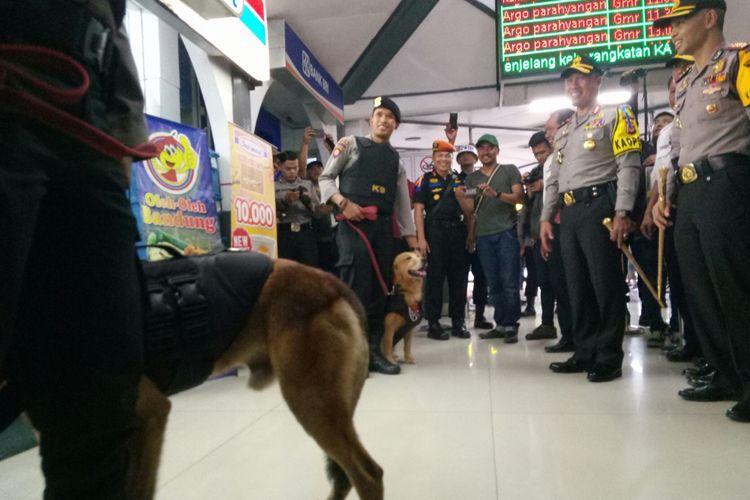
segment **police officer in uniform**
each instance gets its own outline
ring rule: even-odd
[[[438,140],[433,143],[433,171],[423,175],[416,181],[414,203],[414,217],[417,234],[418,247],[423,255],[427,255],[427,268],[425,302],[425,315],[429,324],[428,337],[437,340],[448,340],[449,336],[442,328],[439,322],[442,306],[443,284],[447,276],[449,293],[449,314],[451,318],[451,335],[461,338],[469,338],[470,334],[465,325],[466,289],[468,254],[465,247],[468,234],[466,223],[472,216],[465,197],[460,200],[456,198],[454,189],[463,185],[463,181],[451,170],[452,156],[455,149],[450,143]]]
[[[135,402],[142,365],[140,299],[135,248],[137,229],[126,192],[130,165],[123,144],[130,148],[147,141],[142,94],[127,37],[122,29],[126,0],[30,0],[23,2],[0,2],[0,69],[10,71],[0,88],[0,213],[0,391],[4,380],[17,396],[18,407],[25,409],[41,436],[40,455],[46,482],[45,499],[125,499],[130,441],[136,425]],[[83,82],[86,74],[90,84],[78,103],[33,86],[33,76],[68,92]],[[106,140],[87,141],[83,129],[120,141],[120,146]]]
[[[364,305],[368,318],[370,353],[370,370],[388,374],[400,374],[400,367],[387,361],[381,354],[379,346],[384,331],[385,295],[380,284],[367,247],[371,245],[381,274],[386,284],[390,284],[393,258],[393,227],[391,215],[395,214],[399,232],[407,241],[410,248],[416,249],[416,233],[413,221],[406,174],[396,150],[388,142],[401,120],[400,110],[394,101],[387,97],[376,97],[373,102],[373,112],[370,120],[371,134],[367,137],[346,136],[338,142],[319,180],[323,200],[337,205],[345,221],[339,224],[337,239],[339,258],[337,265],[341,279],[352,288]],[[377,211],[369,219],[363,208]],[[362,231],[367,239],[366,243],[352,226]],[[335,182],[339,178],[339,188]]]
[[[677,124],[673,134],[679,136],[680,150],[678,179],[681,185],[677,197],[679,212],[675,228],[675,243],[689,308],[706,358],[717,370],[709,385],[679,391],[682,398],[693,401],[740,400],[726,414],[735,421],[750,422],[750,287],[750,262],[747,257],[750,253],[750,104],[750,47],[733,47],[726,44],[723,34],[723,24],[727,9],[724,0],[676,1],[672,11],[654,24],[659,27],[671,24],[673,42],[678,53],[692,55],[696,62],[677,82],[676,97]],[[654,221],[660,228],[669,224],[669,208],[663,214],[657,203],[653,210]]]
[[[621,255],[618,248],[635,226],[629,215],[633,209],[642,171],[640,156],[641,145],[635,117],[627,104],[606,110],[596,103],[603,72],[592,58],[578,56],[562,73],[566,92],[576,108],[576,114],[558,130],[554,140],[554,158],[545,187],[545,200],[540,226],[543,251],[548,255],[553,237],[552,218],[562,203],[560,219],[562,257],[569,288],[576,348],[575,354],[565,362],[552,363],[549,369],[559,373],[588,372],[588,379],[593,382],[604,382],[620,377],[623,357],[622,344],[625,326],[625,309]],[[613,218],[612,232],[608,233],[601,223],[606,218]]]

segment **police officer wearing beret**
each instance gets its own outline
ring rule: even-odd
[[[670,13],[654,23],[658,27],[671,25],[673,42],[678,54],[691,54],[696,62],[676,83],[676,125],[673,135],[679,135],[678,179],[681,185],[677,197],[679,212],[675,228],[675,244],[690,311],[706,358],[716,369],[713,380],[706,385],[679,391],[682,398],[693,401],[739,400],[726,414],[735,421],[750,422],[750,286],[750,216],[750,53],[749,46],[731,47],[725,41],[722,29],[727,8],[724,0],[676,1]],[[668,226],[671,213],[669,207],[663,214],[657,203],[653,210],[654,221],[660,227]]]
[[[460,177],[451,170],[454,148],[450,143],[438,140],[433,143],[433,170],[421,176],[415,184],[414,207],[414,217],[417,234],[418,247],[423,255],[427,255],[428,263],[426,281],[425,304],[425,315],[429,324],[428,337],[437,340],[448,340],[449,336],[442,328],[439,322],[442,306],[443,284],[447,276],[449,295],[449,314],[451,318],[451,335],[461,338],[469,338],[470,335],[465,325],[466,287],[468,258],[465,246],[468,234],[466,222],[472,217],[465,197],[459,200],[455,194],[455,189],[464,184]]]
[[[126,0],[29,0],[22,2],[0,1],[0,68],[12,75],[20,68],[52,85],[73,93],[62,81],[78,84],[85,74],[89,84],[79,103],[60,104],[48,90],[36,92],[29,79],[16,74],[5,79],[0,87],[0,213],[0,391],[14,390],[19,409],[24,408],[41,435],[40,456],[46,483],[45,499],[125,499],[132,434],[137,424],[135,410],[138,381],[142,371],[141,303],[135,248],[137,228],[126,193],[130,164],[126,150],[107,141],[114,151],[100,152],[105,141],[86,141],[80,131],[93,129],[131,148],[147,141],[141,90],[129,43],[122,28]],[[7,98],[11,91],[27,98],[32,95],[57,110],[58,123],[20,98]]]
[[[338,142],[319,179],[322,201],[336,204],[346,221],[339,224],[337,235],[339,258],[337,265],[341,279],[353,289],[365,307],[368,319],[370,352],[370,370],[388,374],[400,374],[400,367],[387,361],[380,352],[380,342],[383,335],[386,298],[378,279],[366,244],[350,224],[360,229],[365,235],[376,257],[380,271],[386,283],[390,283],[393,258],[393,227],[391,215],[395,214],[399,232],[406,240],[410,248],[416,248],[416,232],[413,221],[406,174],[397,152],[388,142],[401,120],[400,110],[394,101],[387,97],[376,97],[373,102],[373,109],[370,121],[371,132],[368,137],[346,136]],[[377,214],[373,220],[367,219],[362,207],[375,207]]]
[[[641,145],[635,117],[629,106],[623,105],[606,109],[596,104],[603,71],[592,58],[578,56],[562,73],[566,91],[577,111],[555,134],[552,166],[545,187],[545,201],[540,226],[543,251],[548,254],[554,237],[552,219],[561,205],[560,224],[561,247],[572,307],[576,352],[568,361],[552,363],[549,369],[559,373],[588,372],[588,379],[593,382],[604,382],[620,377],[623,357],[622,343],[625,327],[625,304],[623,293],[622,259],[618,248],[635,226],[629,215],[633,209],[642,171],[640,157]],[[614,218],[612,230],[609,234],[601,223],[606,218]]]

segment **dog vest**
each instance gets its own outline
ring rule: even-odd
[[[148,304],[144,319],[144,350],[145,372],[163,393],[172,394],[199,385],[209,376],[217,359],[229,346],[246,325],[259,294],[273,267],[273,261],[264,255],[250,252],[223,252],[217,254],[194,257],[180,257],[169,260],[144,263],[143,267],[148,295]]]
[[[388,296],[386,310],[386,314],[394,313],[398,314],[404,318],[405,322],[394,334],[394,345],[398,343],[407,333],[421,322],[423,318],[422,306],[418,303],[410,307],[405,301],[403,292],[399,285],[395,285],[392,293]]]

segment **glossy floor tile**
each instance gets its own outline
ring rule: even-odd
[[[554,341],[525,341],[522,334],[530,332],[539,320],[523,318],[519,343],[514,345],[477,339],[440,341],[427,340],[424,330],[417,332],[413,350],[418,364],[405,366],[400,376],[373,375],[366,383],[355,419],[363,443],[385,471],[386,498],[402,500],[587,499],[595,500],[748,499],[750,451],[750,426],[732,422],[723,415],[731,403],[687,403],[675,394],[684,385],[683,364],[668,363],[658,349],[648,349],[643,336],[626,336],[624,346],[626,354],[622,378],[605,384],[590,384],[583,374],[559,375],[548,371],[548,363],[568,356],[543,353],[543,346]],[[158,500],[302,500],[326,498],[328,490],[322,452],[293,418],[275,385],[259,394],[246,388],[247,372],[236,377],[217,380],[174,397],[159,481]],[[43,485],[35,449],[0,463],[0,499],[40,499]],[[631,304],[633,317],[637,317],[637,304]]]

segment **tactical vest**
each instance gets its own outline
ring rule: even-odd
[[[399,285],[395,285],[391,294],[387,297],[386,310],[386,314],[393,313],[400,315],[406,322],[394,333],[394,338],[393,342],[394,346],[407,335],[406,334],[420,323],[424,316],[420,303],[416,303],[414,306],[410,306],[406,303],[403,291]]]
[[[273,267],[273,261],[263,254],[248,252],[224,252],[218,254],[145,263],[143,267],[148,295],[148,304],[144,319],[144,350],[145,372],[163,393],[172,394],[199,385],[210,375],[216,360],[230,345],[246,325],[262,288]]]
[[[353,164],[340,174],[340,193],[360,206],[376,206],[379,213],[388,215],[392,213],[396,197],[397,183],[399,164],[399,155],[389,143],[381,144],[375,143],[368,138],[356,137],[357,146],[359,155]]]

